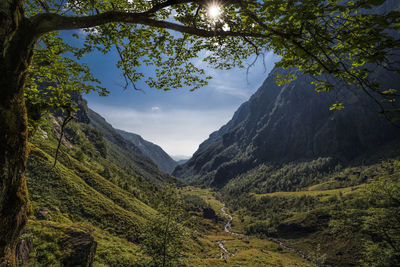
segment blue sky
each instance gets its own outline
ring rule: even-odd
[[[94,74],[110,92],[108,97],[99,97],[95,92],[83,97],[88,100],[89,107],[105,118],[113,127],[141,135],[143,138],[160,146],[175,159],[189,158],[197,149],[200,143],[204,141],[213,132],[229,121],[236,109],[254,93],[266,78],[278,58],[271,53],[265,55],[265,68],[260,59],[251,70],[246,78],[246,69],[234,69],[227,71],[221,71],[208,68],[199,59],[197,63],[205,68],[207,73],[213,77],[208,86],[199,89],[193,92],[189,92],[189,88],[183,88],[172,90],[166,92],[147,87],[142,83],[137,84],[143,91],[137,91],[131,88],[124,90],[120,85],[124,83],[120,70],[115,66],[118,59],[117,52],[113,51],[108,54],[94,53],[85,56],[81,61],[88,64]],[[65,32],[61,34],[68,39],[72,32]]]

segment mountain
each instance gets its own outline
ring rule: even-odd
[[[161,173],[158,169],[157,165],[149,158],[133,143],[127,140],[114,129],[110,124],[106,122],[104,118],[92,110],[88,108],[88,116],[90,120],[90,125],[102,133],[106,142],[109,159],[116,164],[129,169],[136,174],[144,177],[148,181],[154,184],[164,181],[169,176]]]
[[[160,147],[157,145],[145,140],[139,135],[121,130],[116,130],[123,138],[132,143],[146,156],[152,160],[158,167],[162,171],[168,173],[172,173],[172,172],[178,164]]]
[[[210,191],[191,188],[181,188],[174,202],[175,188],[170,186],[171,176],[161,172],[151,160],[144,156],[138,147],[126,140],[99,115],[86,107],[86,103],[79,95],[75,100],[81,108],[75,119],[67,124],[56,164],[54,157],[61,131],[62,114],[47,117],[30,140],[30,153],[27,169],[27,184],[29,191],[29,220],[17,245],[18,266],[160,266],[154,262],[154,248],[161,242],[152,240],[164,236],[166,225],[170,234],[172,229],[176,229],[169,237],[169,242],[175,242],[171,248],[175,251],[178,238],[182,238],[182,266],[203,266],[216,265],[221,260],[215,256],[217,249],[222,251],[215,241],[215,236],[224,236],[223,218],[218,212],[223,206]],[[230,240],[240,245],[240,255],[231,261],[234,266],[246,262],[250,265],[258,264],[260,259],[267,262],[290,262],[297,266],[308,266],[307,262],[291,252],[277,251],[277,246],[269,241],[251,237],[245,240]],[[175,216],[174,219],[163,217],[168,206],[168,216]],[[169,184],[166,191],[164,181]],[[272,260],[269,253],[274,253]],[[254,257],[254,253],[260,256]]]
[[[68,123],[56,165],[54,157],[60,134],[62,118],[58,116],[49,116],[30,140],[30,153],[27,169],[27,181],[31,210],[28,224],[18,246],[18,255],[21,265],[36,266],[106,266],[130,266],[135,259],[145,258],[137,247],[147,222],[157,215],[157,195],[164,182],[171,180],[169,176],[161,172],[153,162],[141,153],[136,146],[123,138],[98,114],[87,108],[86,103],[80,96],[75,96],[80,109],[75,120]]]
[[[178,160],[177,163],[179,165],[181,165],[187,162],[189,159],[181,159],[183,160]]]
[[[211,134],[209,138],[201,144],[190,160],[184,164],[177,167],[173,173],[177,177],[189,179],[195,184],[206,186],[221,187],[233,178],[254,168],[264,163],[272,163],[279,164],[297,161],[307,161],[329,157],[333,164],[347,164],[366,153],[394,142],[398,142],[400,137],[400,129],[392,126],[380,115],[375,103],[363,94],[358,96],[355,90],[349,90],[338,83],[335,95],[327,93],[316,93],[310,83],[311,78],[295,70],[286,70],[275,68],[255,94],[236,111],[232,119],[219,130]],[[389,88],[396,88],[400,81],[399,75],[393,75],[378,69],[375,76],[383,81],[384,87]],[[281,87],[275,84],[275,77],[276,73],[285,74],[295,74],[298,79]],[[342,101],[345,108],[339,111],[332,111],[328,108],[338,100]]]

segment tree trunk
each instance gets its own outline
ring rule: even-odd
[[[23,18],[23,1],[15,0],[3,0],[0,4],[0,123],[0,267],[7,266],[15,266],[15,250],[18,239],[27,221],[27,208],[28,196],[25,177],[26,162],[28,153],[27,141],[28,137],[27,126],[27,115],[24,98],[24,90],[26,74],[32,55],[34,41],[29,21]]]

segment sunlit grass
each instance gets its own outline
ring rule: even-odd
[[[223,228],[223,224],[214,224],[215,229],[203,234],[197,239],[197,243],[191,247],[191,251],[184,253],[187,257],[185,264],[188,266],[314,266],[297,255],[286,250],[281,249],[279,245],[268,240],[251,237],[237,236],[224,232]],[[185,194],[196,195],[200,197],[209,204],[217,213],[219,217],[226,218],[219,210],[224,206],[220,201],[216,200],[213,194],[210,190],[193,187],[186,187],[180,190]],[[221,240],[224,240],[224,244],[228,251],[235,255],[225,259],[220,259],[221,251],[216,242]],[[237,226],[232,229],[242,233],[244,226],[239,220],[237,215],[233,213],[233,222]],[[229,212],[228,208],[225,209]]]
[[[313,196],[329,196],[339,194],[340,192],[343,194],[353,193],[354,192],[362,189],[364,187],[361,185],[357,186],[354,186],[350,187],[342,188],[327,190],[311,190],[292,192],[278,192],[259,194],[252,193],[251,195],[257,197],[255,198],[268,197],[292,197]]]

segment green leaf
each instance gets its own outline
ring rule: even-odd
[[[333,104],[330,108],[330,110],[339,110],[339,111],[343,109],[344,107],[342,103],[335,103],[337,104]]]

